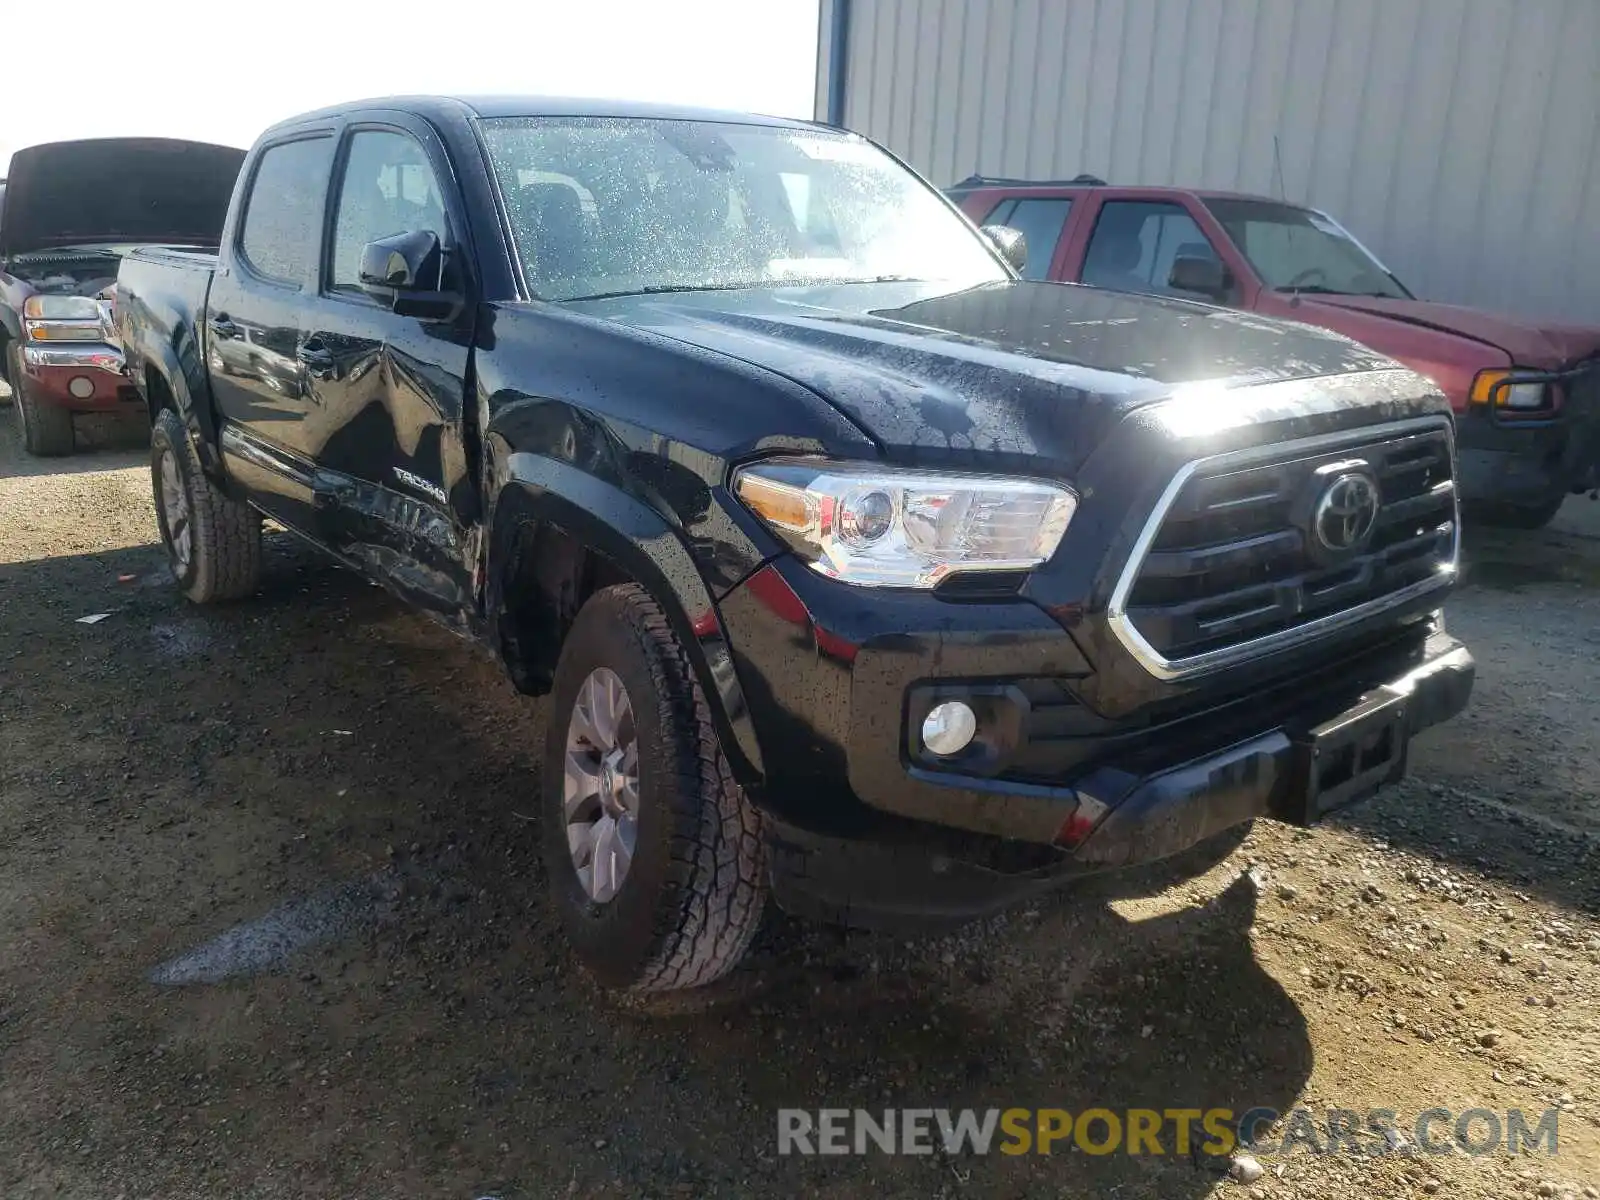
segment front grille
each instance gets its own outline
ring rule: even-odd
[[[1223,664],[1328,630],[1449,583],[1454,573],[1458,537],[1451,428],[1443,419],[1400,424],[1335,439],[1314,439],[1201,460],[1183,469],[1161,499],[1112,598],[1112,620],[1120,638],[1156,675],[1175,676]],[[1341,525],[1340,511],[1325,513],[1318,506],[1337,481],[1354,478],[1377,484],[1376,514],[1364,500],[1349,500],[1353,525]]]

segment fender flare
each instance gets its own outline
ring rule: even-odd
[[[744,785],[759,782],[764,775],[763,759],[718,608],[680,532],[658,512],[616,486],[564,462],[528,452],[513,452],[503,460],[502,477],[494,501],[487,548],[485,612],[489,634],[497,654],[502,654],[497,617],[504,603],[505,570],[523,528],[530,523],[552,525],[604,558],[642,586],[660,603],[685,647],[710,707],[735,777]]]
[[[152,420],[156,417],[147,389],[145,371],[152,371],[160,378],[189,433],[207,473],[220,479],[223,470],[217,446],[219,430],[209,399],[209,386],[204,359],[189,321],[179,320],[175,324],[177,347],[151,337],[151,326],[141,322],[124,323],[124,334],[133,333],[132,340],[124,345],[124,353],[134,382],[145,401]],[[197,403],[196,395],[207,398]]]

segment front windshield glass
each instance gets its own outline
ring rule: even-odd
[[[482,131],[529,287],[541,299],[566,300],[649,292],[908,279],[975,285],[1009,277],[981,237],[932,190],[865,139],[843,132],[770,126],[657,119],[532,117],[484,120]]]
[[[1379,262],[1335,222],[1321,214],[1294,206],[1264,201],[1212,199],[1205,202],[1269,288],[1283,291],[1407,298],[1411,295]]]

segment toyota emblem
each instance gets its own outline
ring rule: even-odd
[[[1377,481],[1366,472],[1351,471],[1337,475],[1321,494],[1315,506],[1311,524],[1318,542],[1329,551],[1341,553],[1356,549],[1366,541],[1376,523],[1380,502]]]

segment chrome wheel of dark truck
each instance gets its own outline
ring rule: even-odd
[[[213,495],[267,514],[498,655],[521,690],[549,695],[539,836],[552,899],[577,959],[607,986],[638,990],[700,986],[731,970],[751,940],[769,891],[784,908],[857,925],[960,921],[1085,874],[1176,855],[1261,816],[1309,822],[1399,777],[1411,737],[1467,703],[1473,663],[1437,615],[1455,577],[1459,522],[1454,427],[1448,402],[1429,381],[1344,338],[1185,301],[1027,282],[926,184],[861,137],[801,122],[568,101],[407,99],[294,118],[266,134],[248,156],[217,257],[146,248],[122,261],[118,314],[129,369],[194,455],[187,499]],[[398,214],[369,207],[391,177],[409,181]]]

